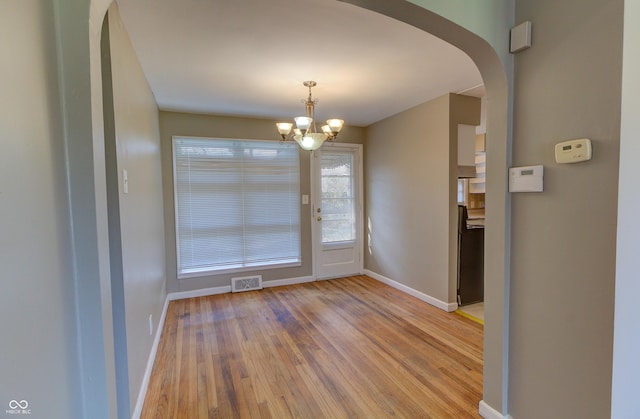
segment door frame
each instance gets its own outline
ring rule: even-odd
[[[318,204],[319,192],[319,164],[317,151],[329,148],[342,148],[355,150],[357,158],[356,177],[357,196],[356,205],[356,240],[359,253],[359,274],[363,274],[364,268],[364,168],[363,145],[355,143],[325,143],[325,145],[316,151],[311,152],[310,161],[310,180],[311,186],[310,190],[311,196],[310,215],[312,226],[311,230],[312,236],[312,275],[315,280],[325,280],[337,277],[318,278],[319,268],[319,259],[318,255],[322,247],[321,238],[320,226],[316,219],[316,208]]]

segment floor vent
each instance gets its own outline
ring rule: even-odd
[[[262,283],[262,275],[255,275],[257,276],[240,277],[236,278],[232,278],[232,292],[238,292],[254,290],[258,290],[263,288]]]

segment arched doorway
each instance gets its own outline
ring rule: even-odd
[[[81,382],[85,416],[100,417],[116,416],[116,385],[113,346],[112,296],[110,286],[105,169],[104,138],[100,44],[102,24],[111,0],[84,0],[81,4],[60,2],[57,6],[61,48],[59,55],[62,71],[61,89],[65,102],[65,132],[67,151],[70,201],[72,216],[76,285],[80,361],[83,377]],[[508,341],[509,204],[506,188],[506,177],[509,158],[509,95],[507,74],[495,50],[481,37],[428,10],[405,1],[347,0],[351,4],[381,13],[426,31],[461,49],[471,57],[483,76],[489,101],[487,129],[487,227],[485,263],[485,341],[484,402],[493,407],[506,412]],[[97,412],[104,412],[102,416],[96,416]]]

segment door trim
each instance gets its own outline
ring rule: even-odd
[[[357,185],[358,191],[357,195],[356,222],[356,240],[358,244],[359,258],[359,274],[364,273],[364,182],[363,178],[364,174],[364,168],[363,145],[354,143],[324,143],[326,144],[317,151],[330,148],[337,148],[350,149],[355,151],[358,159],[357,175]],[[319,226],[315,219],[318,193],[318,181],[317,177],[318,161],[316,151],[312,151],[310,161],[311,199],[310,214],[312,226],[312,275],[315,280],[323,280],[335,278],[335,277],[318,278],[318,259],[319,245],[321,247]]]

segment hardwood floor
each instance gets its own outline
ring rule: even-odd
[[[320,418],[383,418],[392,416],[410,418],[478,418],[478,403],[482,396],[482,326],[457,314],[447,313],[365,276],[347,278],[233,294],[226,294],[170,302],[141,418]]]

